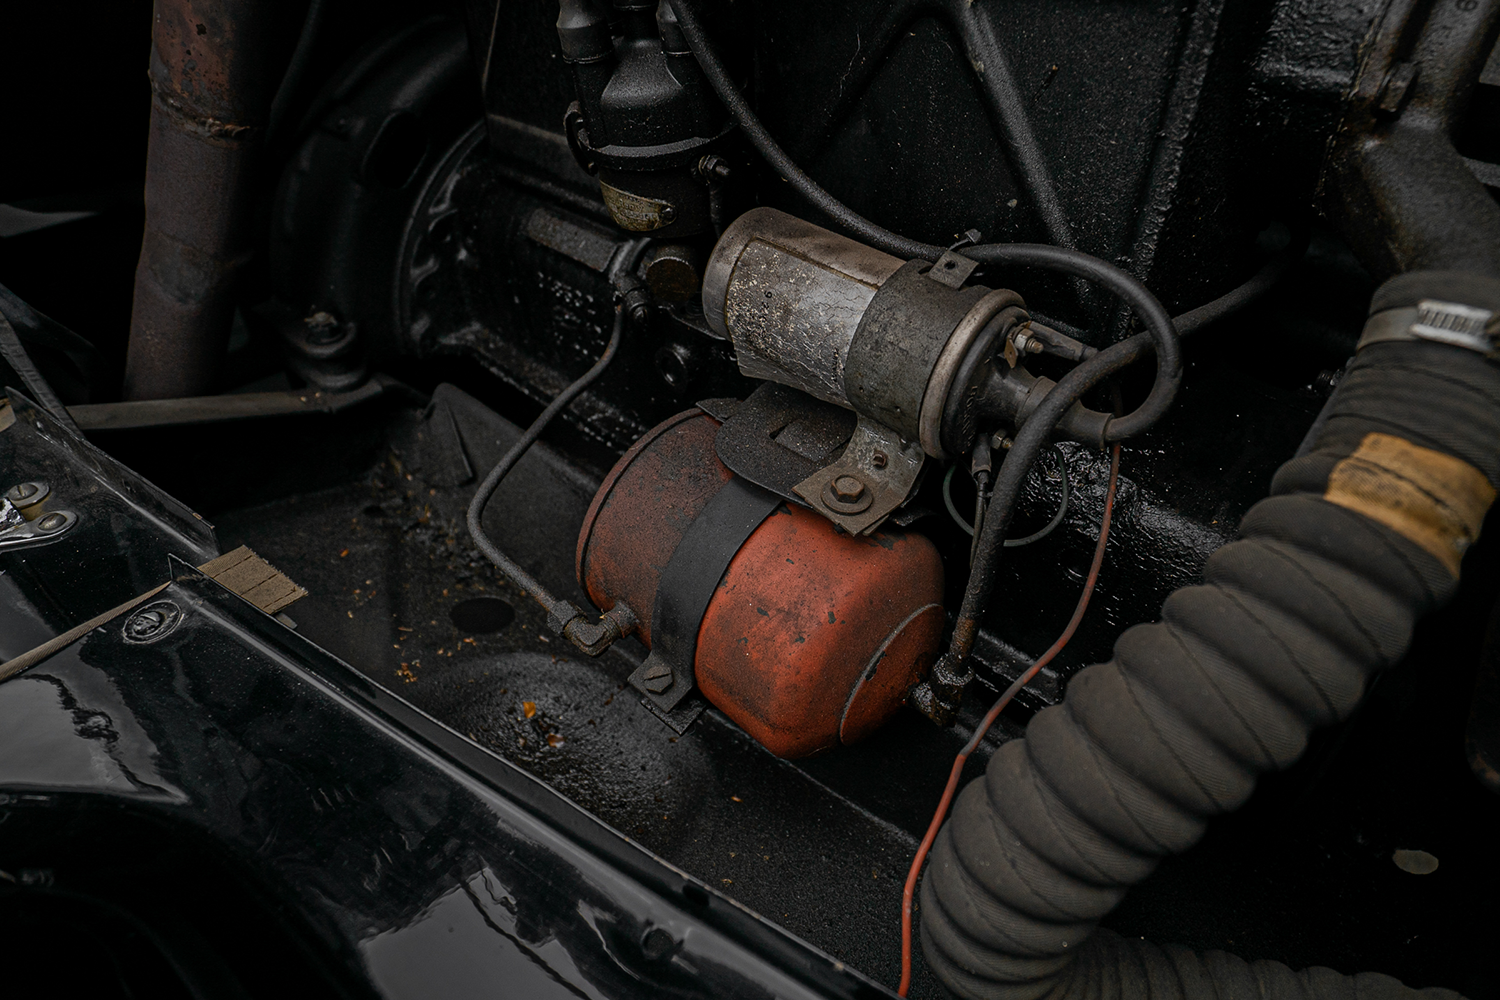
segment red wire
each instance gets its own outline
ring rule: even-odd
[[[910,987],[912,964],[912,914],[914,894],[920,872],[950,806],[964,765],[1003,710],[1023,687],[1064,648],[1076,631],[1085,613],[1099,575],[1109,533],[1118,480],[1120,445],[1115,444],[1111,453],[1110,475],[1100,530],[1090,570],[1072,617],[1062,633],[1049,649],[1009,686],[983,718],[969,741],[956,757],[945,788],[933,818],[915,856],[904,887],[902,903],[902,972],[897,994],[906,998]]]

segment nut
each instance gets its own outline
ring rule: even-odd
[[[865,484],[855,476],[849,475],[841,475],[833,480],[832,489],[836,498],[846,503],[851,503],[860,499],[865,491]]]

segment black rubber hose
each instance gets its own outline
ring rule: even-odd
[[[1128,367],[1152,347],[1147,334],[1138,334],[1105,349],[1071,370],[1050,390],[1019,430],[997,473],[991,500],[975,546],[971,571],[950,643],[948,658],[955,665],[965,662],[972,649],[981,615],[987,606],[1005,539],[1022,487],[1064,413],[1089,390]],[[1106,438],[1112,441],[1121,439],[1107,434],[1127,414],[1106,424]]]
[[[1270,291],[1292,267],[1302,259],[1309,245],[1310,233],[1305,227],[1293,232],[1287,246],[1276,252],[1246,281],[1220,296],[1174,317],[1173,321],[1180,337],[1186,337],[1251,305]]]
[[[1148,396],[1138,409],[1112,423],[1118,434],[1108,440],[1115,441],[1144,431],[1168,410],[1180,384],[1182,370],[1177,333],[1169,315],[1156,298],[1138,279],[1112,264],[1076,250],[1047,244],[989,244],[964,249],[964,256],[983,264],[1038,268],[1076,278],[1104,288],[1125,302],[1142,322],[1157,352],[1157,375]],[[714,90],[760,155],[808,201],[842,229],[877,249],[907,259],[937,260],[945,249],[900,236],[862,217],[825,190],[796,165],[764,127],[735,86],[704,31],[696,13],[684,0],[670,0],[688,44]]]
[[[1070,680],[1063,703],[1036,714],[1025,735],[995,752],[984,779],[965,788],[937,841],[921,892],[922,944],[930,966],[948,987],[965,998],[1034,998],[1409,997],[1414,994],[1387,977],[1367,974],[1350,979],[1327,970],[1293,971],[1268,961],[1249,965],[1219,953],[1201,955],[1093,933],[1097,922],[1167,854],[1183,851],[1200,839],[1209,818],[1242,805],[1260,773],[1286,767],[1302,754],[1311,730],[1349,717],[1374,674],[1403,656],[1417,618],[1448,600],[1456,589],[1459,559],[1500,487],[1500,369],[1476,352],[1428,342],[1389,342],[1362,349],[1338,388],[1313,449],[1281,466],[1268,497],[1246,513],[1238,539],[1209,558],[1201,585],[1178,590],[1166,601],[1159,623],[1134,627],[1120,637],[1112,661],[1089,667]],[[1500,282],[1491,282],[1488,300],[1471,304],[1500,309]],[[1415,305],[1422,283],[1408,281],[1405,302],[1382,305]]]

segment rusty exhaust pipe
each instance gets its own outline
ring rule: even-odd
[[[232,320],[235,279],[251,253],[251,217],[254,171],[276,87],[271,58],[272,28],[280,5],[254,0],[155,0],[150,76],[153,90],[145,192],[146,224],[136,276],[123,397],[133,400],[184,397],[211,392],[226,350]]]

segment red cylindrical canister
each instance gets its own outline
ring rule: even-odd
[[[840,533],[825,518],[799,506],[784,503],[753,532],[730,561],[699,627],[694,669],[697,684],[708,699],[768,749],[782,757],[802,757],[865,737],[890,717],[936,657],[944,621],[942,565],[934,545],[922,535],[892,529],[857,538]],[[579,537],[577,574],[590,599],[604,611],[625,600],[641,619],[641,636],[648,646],[657,581],[686,529],[733,475],[716,458],[712,444],[719,422],[696,409],[671,418],[651,431],[618,461],[595,497]]]

